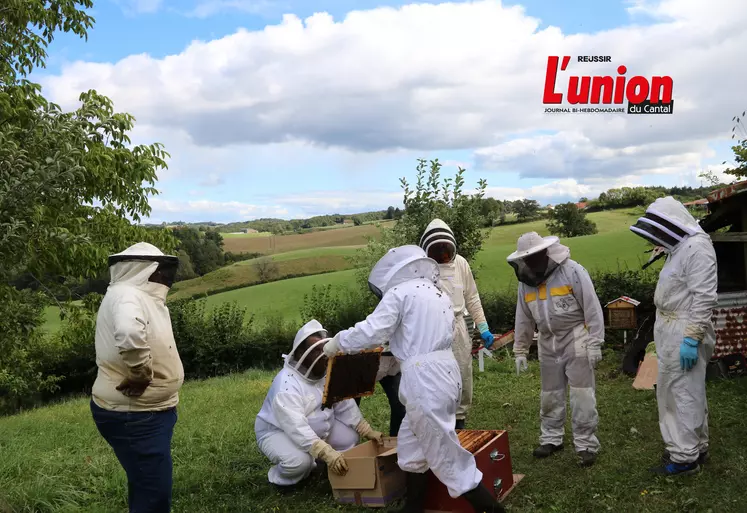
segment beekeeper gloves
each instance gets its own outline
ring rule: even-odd
[[[363,418],[356,427],[356,432],[362,437],[368,440],[372,440],[381,446],[383,443],[383,433],[378,431],[373,430],[367,421]]]
[[[347,464],[343,455],[323,440],[319,439],[312,444],[309,454],[315,459],[319,459],[323,460],[331,471],[338,475],[344,476],[348,470]]]
[[[480,333],[482,340],[483,338],[485,348],[490,349],[494,342],[494,338],[489,329],[487,322],[482,322],[477,325],[477,328]]]
[[[681,343],[680,348],[680,363],[682,370],[689,371],[697,364],[698,356],[698,348],[699,342],[686,336]]]
[[[528,370],[528,364],[526,356],[517,356],[515,359],[516,370],[518,375],[522,372]]]
[[[602,360],[602,353],[600,347],[589,347],[587,351],[588,353],[588,361],[592,368],[596,368],[597,364]]]
[[[340,352],[339,337],[339,333],[323,346],[323,350],[325,355],[329,358],[336,356]]]

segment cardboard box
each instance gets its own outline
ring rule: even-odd
[[[378,508],[387,506],[404,495],[406,490],[405,475],[397,465],[396,437],[385,437],[383,447],[370,441],[359,445],[343,453],[347,462],[349,470],[345,476],[339,476],[328,470],[328,476],[336,501],[343,504],[353,504],[369,507]]]
[[[652,353],[646,353],[643,361],[640,366],[637,374],[632,386],[634,389],[643,390],[648,390],[653,389],[657,379],[658,373],[658,364],[656,354]]]

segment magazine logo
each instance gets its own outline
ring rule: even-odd
[[[673,79],[669,76],[654,76],[650,78],[638,75],[627,79],[627,66],[619,65],[616,76],[606,76],[570,75],[568,82],[568,87],[565,98],[572,107],[546,108],[544,112],[626,112],[630,114],[672,114],[674,105],[673,95]],[[559,56],[548,56],[543,99],[544,105],[559,105],[563,103],[564,93],[556,91],[556,82],[560,72],[566,72],[571,60],[571,56],[564,56],[561,64]],[[611,62],[611,56],[578,56],[578,62]],[[627,107],[622,106],[627,101]],[[582,107],[588,105],[592,107]]]

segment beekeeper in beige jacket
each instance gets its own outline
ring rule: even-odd
[[[184,372],[172,331],[170,315],[165,300],[178,268],[178,258],[164,254],[152,244],[140,242],[109,258],[110,284],[99,308],[96,324],[95,344],[98,373],[92,392],[91,407],[93,418],[100,433],[113,449],[128,478],[130,512],[169,512],[171,505],[172,475],[171,440],[177,418],[176,407],[179,401],[179,390],[184,380]]]
[[[450,296],[454,313],[456,318],[453,345],[453,351],[459,365],[462,381],[462,397],[456,413],[456,429],[464,429],[467,412],[471,405],[473,393],[472,358],[472,343],[464,316],[465,309],[473,319],[487,349],[492,346],[494,339],[488,327],[475,281],[469,263],[457,251],[456,239],[450,227],[441,219],[434,219],[427,227],[420,241],[420,246],[428,256],[439,264],[440,274],[439,286]]]

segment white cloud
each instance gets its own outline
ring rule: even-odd
[[[149,14],[157,12],[163,5],[163,0],[114,0],[123,10],[127,14]]]
[[[148,222],[157,223],[179,220],[196,222],[219,219],[224,222],[250,220],[266,217],[286,217],[289,212],[285,207],[277,206],[256,205],[233,201],[224,202],[207,200],[181,201],[166,200],[156,197],[150,199],[150,204],[153,210]]]
[[[636,0],[630,12],[656,18],[654,25],[630,25],[607,31],[567,35],[555,27],[539,30],[539,21],[525,15],[521,7],[505,7],[498,1],[411,5],[352,12],[339,22],[322,12],[303,20],[287,14],[281,23],[253,32],[242,30],[218,40],[192,43],[181,53],[160,59],[135,54],[115,63],[75,62],[63,68],[61,75],[44,78],[45,93],[62,106],[74,106],[80,91],[94,88],[114,98],[117,109],[134,113],[143,131],[157,140],[175,139],[168,147],[181,173],[201,174],[207,168],[217,173],[242,172],[240,149],[295,141],[318,148],[343,148],[353,152],[389,152],[402,149],[426,152],[476,149],[475,162],[486,170],[519,172],[524,177],[547,178],[575,193],[587,187],[656,174],[691,177],[712,154],[708,142],[729,137],[731,116],[744,109],[743,83],[747,82],[747,68],[738,65],[747,46],[747,10],[734,0],[666,0],[658,2]],[[613,64],[572,63],[558,83],[557,90],[566,89],[568,74],[613,75],[618,64],[626,64],[630,75],[670,75],[674,81],[674,115],[545,115],[542,97],[547,55],[612,55]],[[217,8],[256,8],[257,2],[204,1],[203,16]],[[312,198],[343,209],[348,198]],[[513,137],[541,130],[555,135]],[[226,160],[217,166],[210,160],[217,155]],[[305,202],[303,209],[325,205]]]
[[[224,177],[217,173],[210,173],[206,178],[199,183],[200,186],[207,187],[212,187],[226,183]]]

